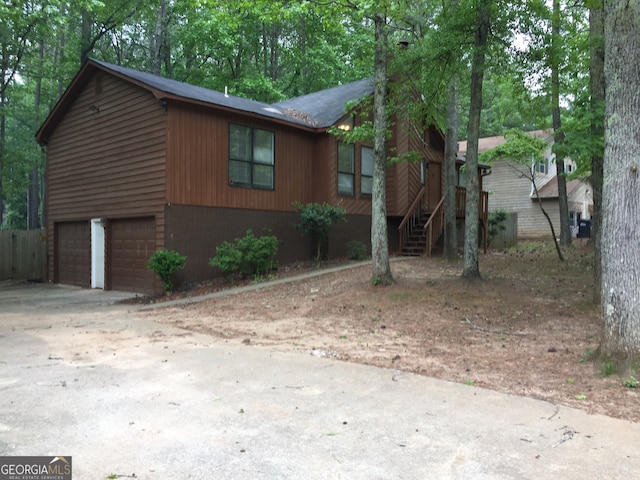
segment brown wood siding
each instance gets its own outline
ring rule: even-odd
[[[236,238],[245,236],[247,229],[252,229],[254,235],[259,236],[263,235],[263,229],[267,229],[278,238],[279,245],[275,260],[282,266],[295,262],[311,260],[315,252],[310,239],[293,228],[293,224],[299,221],[299,217],[293,212],[283,212],[175,205],[166,206],[167,231],[171,232],[168,236],[166,248],[178,251],[187,257],[185,269],[176,272],[177,287],[184,283],[202,282],[221,275],[221,272],[208,264],[209,259],[215,255],[217,247],[225,240],[232,242]],[[369,215],[347,215],[347,221],[336,225],[331,229],[329,241],[329,258],[346,257],[346,243],[354,240],[363,242],[370,253],[370,239],[371,219]]]
[[[91,241],[90,224],[88,220],[83,222],[68,222],[56,223],[54,228],[56,241],[56,266],[53,278],[55,282],[83,287],[89,287],[91,282],[91,254],[90,245]]]
[[[313,201],[313,167],[312,156],[315,140],[312,134],[236,115],[218,115],[209,110],[178,103],[170,103],[168,109],[167,199],[173,204],[281,211],[293,211],[292,202],[297,201],[304,203]],[[275,135],[274,191],[231,186],[228,180],[228,139],[230,123],[272,131]]]
[[[315,145],[312,153],[313,163],[313,180],[312,184],[313,192],[313,202],[335,204],[336,199],[334,194],[337,190],[337,147],[333,148],[335,139],[329,135],[322,135],[316,138]]]
[[[338,177],[337,159],[338,141],[335,136],[327,134],[319,139],[314,158],[315,166],[313,170],[319,172],[318,177],[322,182],[314,183],[313,187],[316,191],[314,195],[315,201],[328,203],[332,205],[338,205],[346,209],[348,215],[371,215],[371,196],[361,194],[361,148],[363,144],[359,143],[355,144],[355,154],[354,158],[355,164],[354,196],[339,195],[337,191]]]
[[[390,216],[403,216],[411,202],[407,200],[408,196],[408,171],[406,163],[398,163],[387,170],[387,214]],[[393,156],[398,156],[407,153],[409,133],[406,121],[396,118],[395,117],[394,122],[392,139],[388,141],[388,155]]]
[[[107,74],[100,74],[102,88],[97,90],[96,77],[91,79],[52,133],[47,146],[47,212],[48,228],[52,229],[55,222],[70,220],[88,220],[92,218],[155,217],[156,221],[155,235],[157,247],[163,247],[164,231],[165,180],[165,112],[151,93]],[[49,274],[53,274],[54,238],[48,236]]]

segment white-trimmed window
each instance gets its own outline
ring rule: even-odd
[[[338,194],[343,195],[354,196],[355,174],[355,149],[353,144],[349,144],[344,142],[338,141]]]
[[[545,157],[544,161],[536,161],[535,170],[538,174],[539,173],[546,175],[549,171],[549,159]]]
[[[275,137],[274,132],[233,124],[229,124],[229,185],[274,190],[274,184]]]
[[[365,146],[361,146],[361,193],[364,195],[371,195],[372,193],[373,174],[374,154],[373,148]]]
[[[574,164],[573,163],[569,161],[565,161],[564,165],[565,173],[569,174],[573,172],[576,168]]]

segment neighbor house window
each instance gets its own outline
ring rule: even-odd
[[[256,129],[239,125],[230,124],[229,129],[229,185],[244,186],[263,189],[274,189],[274,132]]]
[[[364,195],[372,195],[373,171],[374,157],[373,148],[364,146],[361,146],[361,193]]]
[[[338,194],[353,196],[354,194],[355,167],[354,154],[355,149],[353,145],[338,141]]]
[[[536,172],[543,174],[547,174],[549,170],[549,159],[547,158],[546,157],[544,161],[537,161],[536,164],[535,168]]]

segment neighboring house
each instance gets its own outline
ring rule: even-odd
[[[500,209],[517,213],[518,231],[518,238],[542,238],[552,236],[548,221],[542,212],[532,184],[530,172],[534,172],[536,184],[542,204],[552,221],[556,234],[560,235],[560,222],[557,177],[557,168],[554,155],[551,150],[553,142],[553,133],[546,131],[528,132],[547,141],[549,145],[544,156],[545,160],[532,164],[524,164],[507,160],[499,160],[492,163],[491,174],[484,178],[484,187],[489,193],[489,211]],[[574,236],[577,232],[578,223],[581,219],[590,220],[593,205],[591,186],[587,183],[579,180],[571,180],[566,182],[570,217],[570,223]],[[506,142],[503,136],[482,138],[479,141],[479,153],[483,152]],[[575,162],[565,159],[565,169],[568,174],[576,169]],[[459,153],[463,155],[466,151],[466,142],[459,142]]]
[[[47,154],[47,208],[48,276],[51,281],[89,287],[150,293],[161,291],[161,282],[145,267],[150,254],[165,247],[187,256],[187,267],[178,273],[178,282],[199,282],[215,276],[208,262],[221,242],[243,236],[250,227],[257,236],[267,228],[281,241],[276,259],[282,264],[312,257],[312,243],[291,226],[299,220],[291,203],[325,202],[346,208],[348,222],[334,226],[329,243],[331,257],[345,256],[347,241],[356,240],[370,246],[373,149],[369,144],[346,145],[326,132],[330,127],[353,128],[353,118],[345,114],[346,104],[373,94],[372,80],[362,80],[275,104],[268,105],[91,59],[80,70],[35,136]],[[401,233],[398,227],[417,201],[430,212],[442,197],[443,136],[436,127],[418,128],[401,118],[395,118],[389,149],[395,155],[418,150],[423,162],[390,165],[387,172],[387,207],[390,251],[399,251]],[[364,119],[356,114],[356,126]]]

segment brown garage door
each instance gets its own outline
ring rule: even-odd
[[[111,225],[111,244],[109,249],[111,270],[111,286],[112,290],[130,291],[148,294],[154,293],[155,274],[147,268],[147,262],[149,258],[155,251],[155,223],[153,218],[134,219],[112,220]]]
[[[58,283],[74,285],[84,287],[90,287],[91,277],[91,244],[90,221],[84,221],[82,222],[72,222],[56,223],[55,227],[56,241],[56,265],[57,271],[55,277]]]

